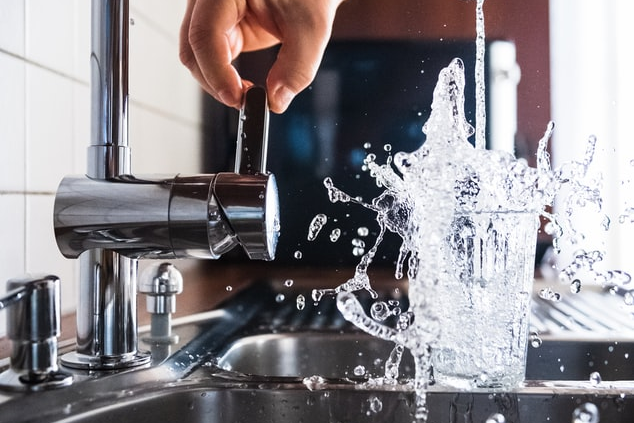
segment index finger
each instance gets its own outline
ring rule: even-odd
[[[212,95],[222,102],[233,107],[239,107],[242,100],[243,82],[231,62],[242,49],[243,39],[237,25],[241,17],[237,2],[230,0],[197,0],[193,7],[188,34],[188,41],[197,64],[197,70],[202,80],[204,80]]]

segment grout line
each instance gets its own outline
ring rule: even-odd
[[[50,72],[62,77],[70,80],[84,86],[89,86],[89,82],[78,78],[74,76],[69,74],[47,66],[40,63],[32,60],[20,55],[6,50],[0,47],[0,52],[16,59],[20,60],[25,63]]]
[[[22,195],[26,196],[30,195],[43,196],[52,196],[56,195],[56,191],[30,191],[26,190],[22,191],[18,190],[0,190],[0,195]]]

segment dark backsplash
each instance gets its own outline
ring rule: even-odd
[[[456,56],[464,60],[466,76],[465,108],[467,119],[474,125],[474,80],[475,46],[473,42],[367,41],[332,41],[328,47],[314,83],[299,95],[283,115],[270,115],[268,169],[276,175],[280,192],[282,230],[276,260],[282,264],[295,264],[294,251],[303,252],[301,263],[315,265],[355,265],[359,259],[352,254],[352,238],[359,238],[365,242],[367,251],[374,242],[378,228],[372,213],[355,204],[330,204],[323,182],[324,177],[330,176],[337,187],[368,202],[380,192],[367,172],[362,171],[362,161],[368,152],[376,153],[378,163],[384,163],[388,153],[384,149],[385,144],[391,144],[391,153],[415,150],[424,142],[424,134],[420,131],[430,112],[433,92],[439,72]],[[224,107],[208,97],[205,101],[205,121],[206,171],[215,172],[233,169],[237,123],[237,111]],[[262,52],[243,54],[237,64],[243,76],[258,84],[264,84],[266,73],[278,50],[270,49]],[[376,265],[393,266],[401,239],[389,233],[377,254]],[[310,242],[306,239],[309,222],[318,213],[327,214],[329,221],[315,241]],[[334,227],[340,228],[343,234],[335,244],[328,239]],[[371,233],[366,237],[358,237],[357,227],[367,227]],[[363,148],[368,142],[371,148]]]

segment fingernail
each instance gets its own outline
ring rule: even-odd
[[[285,86],[281,86],[276,90],[275,95],[275,99],[278,106],[276,112],[281,113],[285,111],[288,107],[295,96],[295,93]]]

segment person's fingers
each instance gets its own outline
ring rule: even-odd
[[[188,0],[184,17],[180,28],[179,39],[179,58],[182,64],[189,70],[205,91],[209,92],[211,89],[208,85],[203,77],[193,52],[189,43],[189,31],[191,18],[194,5],[196,0]]]
[[[235,1],[231,0],[190,0],[188,4],[188,13],[185,18],[189,18],[188,23],[183,23],[181,38],[181,60],[190,70],[203,87],[207,91],[217,99],[228,106],[239,107],[242,101],[243,83],[238,73],[231,63],[242,47],[242,37],[240,31],[236,30],[240,17],[240,12]]]
[[[272,111],[276,113],[281,113],[285,111],[294,97],[311,83],[315,76],[331,33],[332,22],[321,16],[312,16],[304,20],[293,20],[281,28],[283,35],[282,45],[267,78],[267,87],[269,94],[269,104]]]

